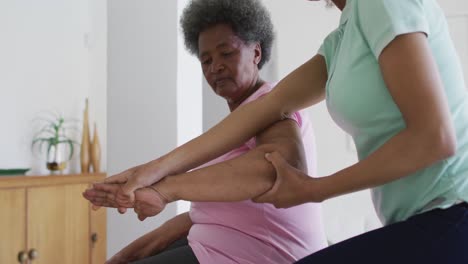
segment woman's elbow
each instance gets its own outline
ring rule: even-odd
[[[455,134],[451,135],[450,134],[449,138],[444,139],[441,144],[441,149],[442,159],[450,158],[456,154],[457,146],[457,140]]]
[[[453,127],[449,126],[451,127],[440,129],[436,133],[432,133],[432,135],[428,141],[429,146],[435,151],[438,160],[448,159],[456,154],[457,144],[456,134]]]

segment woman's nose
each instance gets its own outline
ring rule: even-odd
[[[212,62],[214,63],[212,63],[210,68],[212,73],[216,73],[221,71],[225,68],[223,64],[223,63],[215,61]]]

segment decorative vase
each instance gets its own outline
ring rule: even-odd
[[[93,168],[93,172],[100,172],[101,149],[100,144],[99,138],[98,136],[96,122],[94,125],[94,129],[93,138],[90,149],[90,153],[91,163]]]
[[[89,173],[90,165],[90,135],[89,128],[88,103],[88,99],[86,99],[84,114],[83,119],[82,139],[81,146],[80,156],[81,172],[84,173]]]

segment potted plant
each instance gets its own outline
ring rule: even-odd
[[[40,116],[34,120],[39,121],[39,127],[38,131],[33,137],[31,146],[34,152],[34,147],[38,147],[40,151],[46,150],[46,166],[51,172],[58,171],[63,171],[66,167],[69,160],[73,157],[74,151],[74,144],[78,144],[78,142],[74,141],[67,132],[72,129],[76,129],[75,127],[68,125],[74,120],[67,120],[60,114],[52,114],[52,113],[47,116]]]

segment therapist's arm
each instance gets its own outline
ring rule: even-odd
[[[170,152],[162,157],[143,165],[131,169],[106,179],[106,183],[124,183],[122,190],[119,194],[119,200],[131,202],[134,198],[133,193],[136,189],[152,185],[168,175],[180,174],[203,164],[233,149],[277,121],[284,119],[288,114],[322,101],[325,95],[325,86],[327,78],[327,72],[325,60],[322,55],[316,55],[277,84],[276,88],[272,92],[260,99],[240,107],[234,111],[226,118],[207,132]]]
[[[329,197],[348,192],[381,185],[404,177],[453,155],[456,149],[456,139],[447,99],[437,66],[432,55],[426,35],[422,33],[414,33],[399,36],[389,44],[379,57],[379,64],[389,91],[402,114],[406,128],[397,134],[367,158],[353,166],[337,173],[332,177],[323,180],[323,197]]]
[[[405,177],[453,155],[456,150],[456,139],[447,99],[437,66],[430,49],[426,35],[422,33],[412,33],[396,37],[385,49],[379,57],[379,63],[385,82],[392,97],[402,114],[406,127],[366,158],[353,165],[327,177],[312,179],[301,176],[302,172],[289,168],[287,164],[281,160],[280,155],[275,154],[270,157],[282,179],[282,183],[278,184],[262,197],[257,198],[257,202],[270,202],[279,207],[287,207],[310,201],[319,202],[340,195],[382,185]]]
[[[240,107],[234,111],[227,117],[215,126],[202,135],[175,149],[157,161],[167,166],[166,174],[181,173],[198,166],[210,160],[219,156],[241,144],[275,122],[282,119],[289,114],[317,103],[323,100],[325,96],[325,86],[327,78],[327,73],[325,61],[322,55],[317,55],[310,60],[291,73],[277,84],[274,90],[267,95],[255,101]]]

